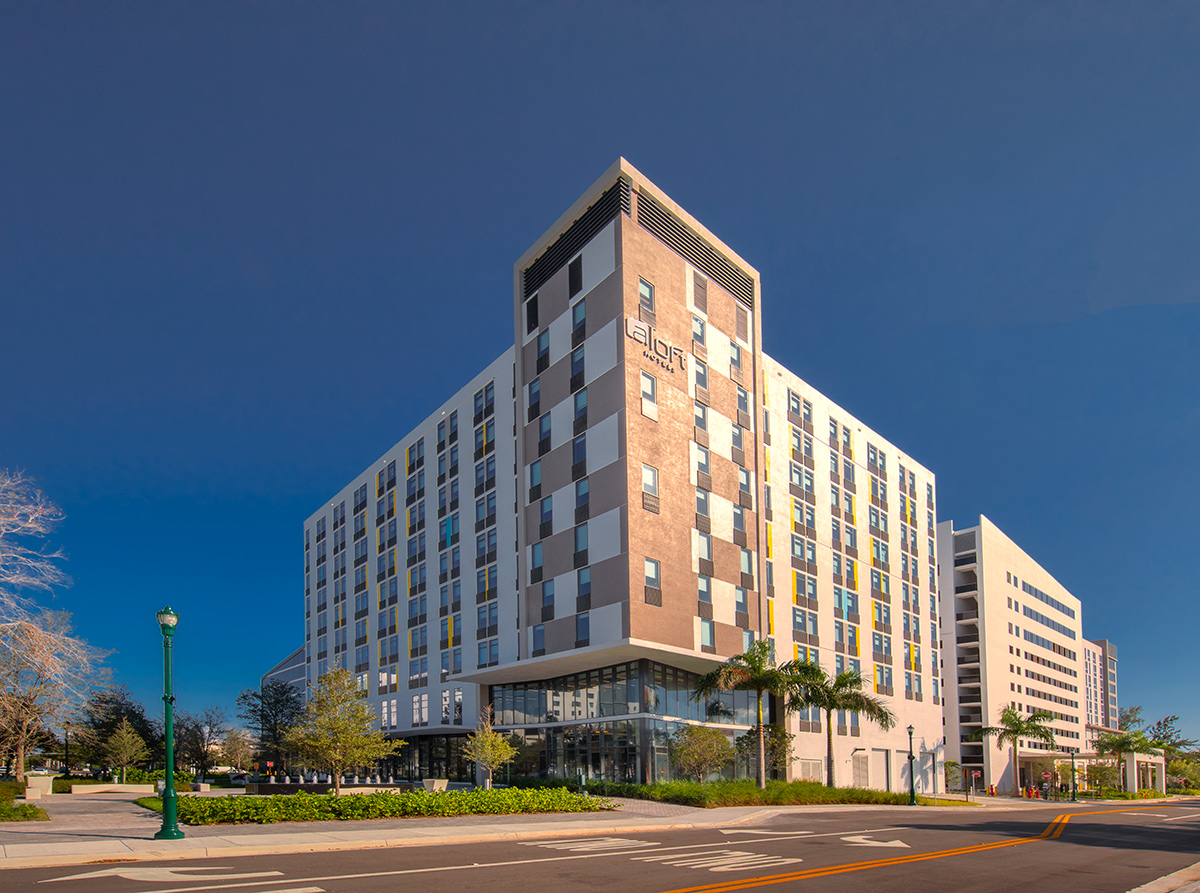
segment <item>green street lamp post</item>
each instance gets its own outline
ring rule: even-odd
[[[1077,802],[1077,780],[1075,764],[1075,751],[1072,749],[1070,753],[1071,761],[1071,802]]]
[[[155,839],[174,840],[183,838],[184,834],[177,824],[177,796],[175,788],[173,713],[175,699],[173,692],[172,640],[179,616],[168,606],[155,614],[163,636],[164,662],[164,695],[165,778],[162,796],[162,827],[155,835]]]
[[[72,724],[69,720],[64,723],[64,776],[69,777],[70,773],[69,744],[69,737]]]
[[[910,787],[909,806],[916,806],[917,802],[915,788],[915,759],[913,749],[913,742],[914,726],[910,725],[907,728],[909,742],[908,755],[908,761],[910,773]]]

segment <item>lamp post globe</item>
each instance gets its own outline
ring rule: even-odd
[[[163,637],[164,665],[164,720],[165,776],[162,798],[162,825],[159,831],[154,835],[155,839],[172,840],[184,838],[184,834],[177,824],[177,797],[175,782],[173,711],[175,700],[173,693],[173,638],[179,617],[169,605],[155,614]]]
[[[906,729],[909,741],[908,754],[910,789],[909,806],[917,806],[915,787],[915,759],[913,749],[913,737],[915,729],[911,723]]]

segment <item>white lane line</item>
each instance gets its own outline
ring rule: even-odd
[[[569,851],[574,852],[597,852],[619,850],[627,851],[650,847],[659,847],[659,843],[655,842],[609,837],[599,838],[580,838],[569,841],[539,844],[543,848]]]
[[[1187,815],[1179,816],[1175,816],[1164,819],[1166,821],[1172,821],[1184,819],[1195,818],[1200,817],[1200,813],[1195,813]]]
[[[230,869],[216,866],[182,867],[121,866],[79,874],[42,880],[38,883],[105,877],[120,877],[124,879],[151,882],[174,882],[188,880],[204,881],[223,880],[243,880],[252,878],[275,877],[282,877],[283,872],[275,871],[190,875],[185,872],[212,872],[228,871]]]

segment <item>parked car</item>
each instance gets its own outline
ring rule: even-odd
[[[45,767],[37,767],[26,773],[27,775],[38,776],[46,776],[55,774],[51,770]]]

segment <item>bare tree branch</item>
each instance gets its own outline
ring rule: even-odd
[[[23,472],[0,469],[0,623],[27,619],[38,610],[25,590],[50,592],[56,586],[69,585],[70,580],[60,566],[64,556],[61,550],[29,546],[27,540],[47,537],[64,519],[61,510],[44,495]]]

